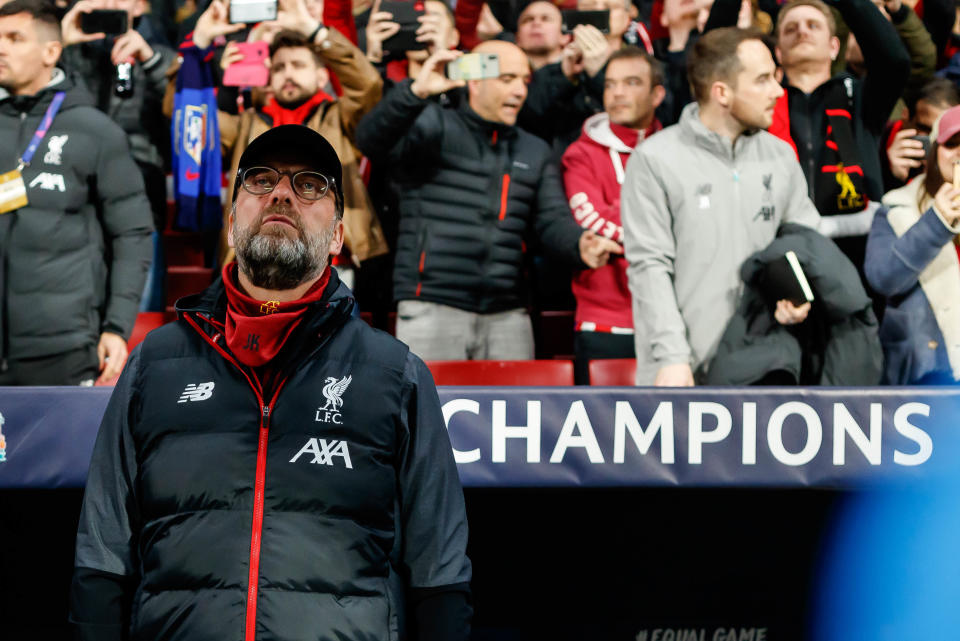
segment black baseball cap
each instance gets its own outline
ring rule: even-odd
[[[240,176],[245,169],[263,164],[265,158],[275,154],[279,151],[288,152],[293,156],[308,165],[313,170],[333,178],[335,191],[342,196],[342,165],[334,147],[320,134],[311,128],[301,125],[282,125],[268,130],[249,143],[240,158],[234,189],[234,199],[240,186]]]

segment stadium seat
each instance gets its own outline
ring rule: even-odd
[[[128,351],[132,351],[144,338],[148,332],[176,319],[176,313],[166,312],[140,312],[137,316],[134,327],[127,342]],[[114,386],[118,379],[119,375],[111,380],[103,382],[97,382],[96,386]]]
[[[633,386],[635,381],[636,359],[599,359],[589,361],[589,371],[590,385],[599,386]]]
[[[481,360],[473,361],[430,361],[426,363],[438,385],[529,386],[572,386],[574,382],[572,361],[562,360],[489,361]]]
[[[140,312],[137,316],[130,338],[127,342],[128,350],[132,351],[134,347],[142,341],[148,332],[161,326],[162,325],[175,319],[177,315],[166,312]]]

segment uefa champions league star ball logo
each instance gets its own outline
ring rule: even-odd
[[[0,414],[0,462],[6,461],[6,441],[4,436],[2,430],[5,420],[2,414]]]

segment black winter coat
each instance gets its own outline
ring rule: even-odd
[[[781,226],[776,239],[765,249],[751,256],[740,270],[745,287],[737,313],[729,323],[703,382],[708,385],[748,385],[762,382],[784,384],[810,384],[844,386],[878,385],[882,371],[882,351],[878,336],[878,324],[871,304],[854,266],[832,241],[802,225],[786,224]],[[796,253],[814,294],[811,311],[804,322],[794,326],[781,326],[774,318],[775,303],[762,286],[767,265],[790,250]]]
[[[852,94],[850,101],[853,135],[864,177],[866,196],[878,202],[884,194],[879,154],[881,140],[888,118],[907,84],[911,63],[908,53],[894,27],[868,0],[836,0],[834,4],[856,37],[862,50],[867,70],[865,79],[861,80],[848,73],[838,74],[807,95],[795,87],[786,86],[789,104],[790,134],[796,146],[801,166],[807,179],[808,192],[813,202],[817,202],[816,187],[825,147],[829,122],[824,111],[830,106],[826,100],[833,86],[850,83]]]
[[[133,157],[138,161],[162,169],[165,159],[169,157],[170,135],[169,119],[163,115],[162,104],[168,81],[166,74],[177,54],[168,46],[157,41],[143,15],[137,29],[154,50],[154,57],[142,63],[137,62],[132,66],[134,93],[128,98],[117,97],[114,92],[116,69],[110,58],[112,39],[74,45],[65,48],[61,62],[68,74],[73,74],[84,83],[93,96],[95,106],[108,115],[126,132]]]
[[[408,80],[395,87],[358,125],[356,144],[373,162],[387,162],[400,189],[400,216],[394,275],[394,299],[417,299],[444,304],[473,312],[489,313],[522,307],[526,305],[522,280],[525,244],[551,252],[567,262],[581,266],[578,244],[582,231],[570,214],[557,167],[549,161],[550,149],[542,140],[518,128],[483,120],[466,105],[451,110],[414,96]]]
[[[222,283],[178,302],[179,321],[151,332],[132,354],[109,403],[94,448],[79,527],[71,615],[83,640],[128,638],[134,641],[277,641],[318,640],[389,641],[406,638],[404,591],[468,591],[470,564],[466,556],[467,526],[462,493],[436,390],[426,366],[401,343],[350,315],[355,302],[333,273],[322,300],[314,303],[270,365],[273,375],[268,377],[237,362],[223,338],[226,298]],[[458,639],[466,637],[439,633],[434,638]]]
[[[23,172],[29,204],[0,218],[0,266],[3,291],[3,357],[20,359],[58,354],[96,344],[104,330],[126,337],[132,331],[153,249],[151,238],[153,223],[140,172],[130,154],[124,132],[104,114],[93,107],[89,94],[57,70],[55,76],[63,79],[32,96],[0,96],[0,173],[15,169],[57,91],[63,90],[67,96],[30,164]]]

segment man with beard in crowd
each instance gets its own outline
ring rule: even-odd
[[[343,165],[344,181],[339,185],[344,198],[344,217],[345,243],[355,264],[372,257],[386,254],[388,249],[360,172],[360,154],[353,143],[353,133],[359,120],[380,100],[382,85],[380,76],[361,51],[335,29],[326,27],[310,14],[306,4],[299,2],[279,10],[277,23],[285,28],[274,36],[270,46],[270,70],[269,87],[273,96],[265,103],[236,115],[218,112],[222,148],[225,158],[231,158],[230,173],[236,177],[239,160],[249,142],[270,128],[286,124],[302,124],[322,134],[336,149]],[[181,47],[184,67],[205,65],[210,48],[216,37],[234,32],[243,25],[229,23],[227,5],[219,0],[214,0],[198,21],[191,40]],[[328,68],[336,74],[343,88],[343,95],[337,98],[322,91],[329,78]],[[231,63],[243,58],[232,48],[225,53]]]
[[[464,641],[469,637],[471,567],[465,553],[467,528],[463,497],[437,394],[428,368],[404,345],[353,316],[354,300],[328,262],[343,244],[341,166],[333,147],[314,130],[293,124],[274,128],[252,141],[240,159],[228,234],[238,259],[223,268],[222,279],[203,292],[178,301],[179,320],[150,333],[134,351],[107,408],[93,454],[78,535],[70,614],[81,639],[157,638],[350,638]]]

